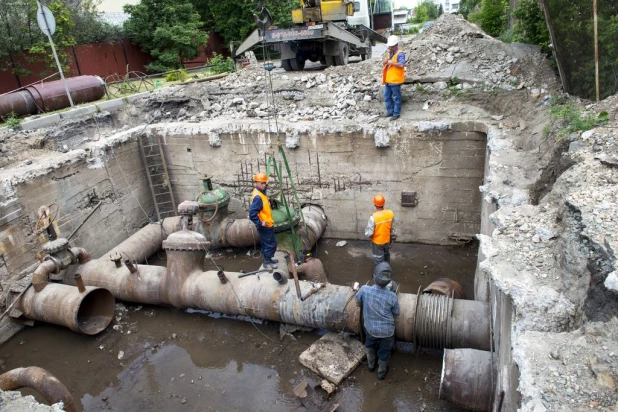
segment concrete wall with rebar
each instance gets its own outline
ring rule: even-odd
[[[478,187],[482,184],[485,161],[486,134],[482,132],[466,130],[467,125],[450,125],[442,130],[439,125],[427,125],[427,132],[421,132],[418,128],[382,129],[340,128],[317,130],[280,124],[281,138],[301,202],[319,203],[329,213],[329,225],[324,236],[351,239],[364,238],[363,231],[369,216],[373,211],[372,199],[375,193],[383,193],[387,200],[386,206],[395,212],[400,241],[452,244],[479,232],[481,197]],[[213,175],[213,182],[229,191],[232,198],[230,210],[242,217],[246,216],[253,174],[266,169],[265,164],[272,147],[278,156],[275,134],[268,135],[266,125],[255,125],[245,122],[219,124],[215,121],[207,126],[175,123],[149,126],[146,132],[159,134],[164,142],[171,179],[177,199],[186,199],[200,191],[199,176]],[[408,200],[416,206],[405,206],[404,192],[417,192]],[[285,187],[290,187],[286,178]]]

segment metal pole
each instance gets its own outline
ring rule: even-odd
[[[594,38],[595,60],[595,71],[596,93],[596,98],[597,102],[600,101],[600,93],[599,70],[599,64],[598,41],[598,17],[597,0],[593,0],[594,27]]]
[[[54,44],[51,35],[48,22],[44,12],[42,6],[38,0],[37,1],[37,5],[38,3],[40,14],[41,12],[44,19],[47,29],[46,34],[50,43],[52,50],[59,72],[62,81],[69,101],[71,106],[71,107],[75,107],[71,97],[69,89],[64,76],[62,68],[60,64]]]

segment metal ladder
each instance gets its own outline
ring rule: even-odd
[[[161,140],[159,134],[139,135],[138,143],[143,164],[148,180],[158,221],[171,216],[177,216],[177,209],[169,178],[167,166]]]

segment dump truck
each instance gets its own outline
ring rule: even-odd
[[[281,66],[287,71],[303,71],[306,61],[319,62],[327,66],[338,66],[347,64],[350,56],[360,56],[362,60],[371,59],[372,47],[378,42],[386,43],[386,37],[377,31],[392,29],[392,7],[388,7],[388,11],[374,14],[368,0],[357,1],[327,0],[300,0],[301,7],[292,11],[292,19],[295,26],[288,28],[280,28],[273,26],[270,14],[262,5],[257,6],[261,15],[255,15],[258,27],[234,52],[235,57],[262,44],[281,53]],[[382,0],[382,3],[391,4],[389,0]]]

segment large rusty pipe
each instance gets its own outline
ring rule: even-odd
[[[90,335],[96,334],[104,330],[112,320],[115,307],[114,296],[107,290],[90,286],[81,294],[76,287],[55,283],[49,283],[40,293],[31,288],[26,292],[16,306],[26,317],[33,320],[46,322],[67,327],[74,331]]]
[[[0,117],[5,117],[13,113],[19,116],[62,109],[71,106],[64,85],[61,80],[46,82],[32,85],[27,87],[20,91],[4,95],[0,97]],[[84,103],[97,100],[103,97],[105,92],[103,81],[99,76],[78,76],[77,77],[67,78],[66,82],[71,94],[74,104]]]
[[[104,255],[102,258],[106,259],[113,255],[119,254],[123,260],[129,260],[133,262],[143,262],[159,250],[163,241],[170,234],[180,230],[180,217],[165,218],[162,222],[152,223],[148,224]]]
[[[305,249],[311,249],[322,235],[326,228],[327,222],[327,218],[322,207],[315,205],[308,205],[302,208],[305,223],[307,227],[302,227],[302,222],[297,229],[299,232]]]
[[[63,410],[70,412],[77,412],[78,409],[72,396],[68,390],[59,380],[46,370],[39,367],[33,366],[34,367],[17,368],[0,375],[0,390],[5,391],[17,390],[25,387],[33,389],[40,393],[46,400],[51,405],[61,402],[63,403]]]
[[[80,274],[85,285],[104,288],[110,291],[116,298],[124,301],[156,305],[160,305],[166,303],[159,297],[160,283],[166,272],[166,268],[160,266],[136,265],[137,271],[133,273],[124,265],[117,268],[113,261],[98,258],[76,268],[76,272]],[[69,278],[67,273],[64,278],[64,283],[72,283],[73,279]]]
[[[491,352],[472,349],[445,349],[443,357],[443,364],[440,385],[439,398],[453,403],[468,410],[479,411],[489,411],[492,407],[492,367],[495,375],[495,368],[492,362]]]
[[[217,218],[207,223],[197,220],[194,226],[194,230],[202,234],[208,238],[211,243],[210,247],[214,249],[226,247],[243,247],[252,246],[260,244],[260,239],[254,224],[248,219]],[[303,248],[307,249],[311,249],[325,230],[327,221],[323,210],[320,206],[312,205],[308,205],[302,208],[306,228],[301,224],[294,229],[299,232],[303,244]]]
[[[489,313],[488,303],[478,301],[453,299],[443,296],[425,294],[417,295],[400,293],[398,296],[400,308],[400,314],[396,320],[396,336],[398,340],[413,342],[419,347],[438,349],[447,348],[472,348],[484,350],[490,350]]]

